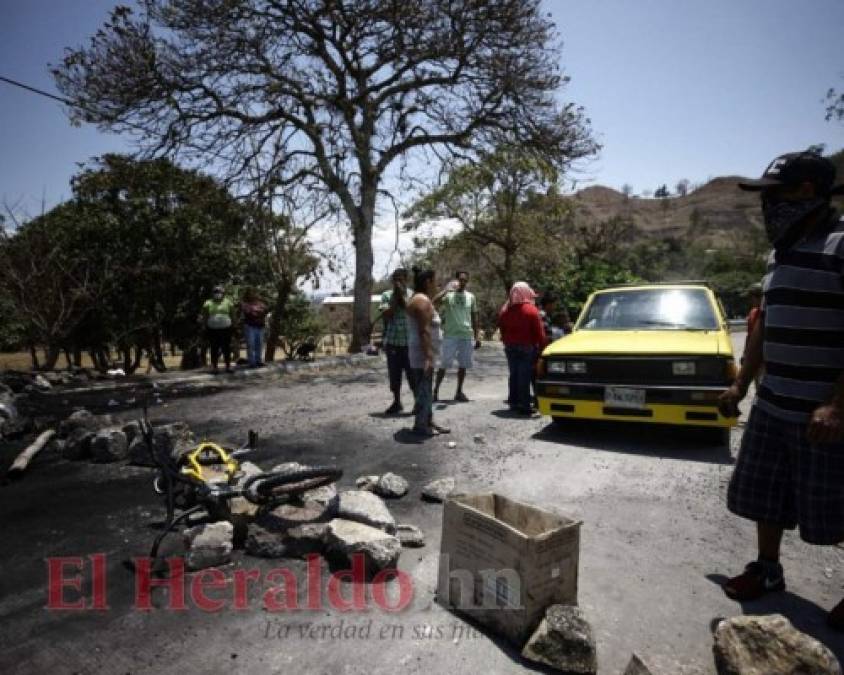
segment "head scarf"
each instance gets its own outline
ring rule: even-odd
[[[512,287],[509,296],[509,304],[512,305],[528,303],[533,301],[538,296],[526,282],[515,282]]]

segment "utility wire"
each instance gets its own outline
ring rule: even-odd
[[[81,107],[67,99],[47,92],[3,76],[0,76],[0,80],[9,84],[55,100],[72,107]]]

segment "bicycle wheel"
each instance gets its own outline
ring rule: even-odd
[[[259,505],[269,503],[281,498],[291,496],[335,482],[342,477],[342,470],[336,467],[328,466],[302,467],[290,472],[262,474],[249,478],[244,484],[243,493],[247,500]]]

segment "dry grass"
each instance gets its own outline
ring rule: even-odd
[[[31,358],[29,352],[17,352],[13,353],[0,353],[0,370],[11,370],[28,371],[31,367]],[[167,367],[173,369],[179,367],[181,359],[180,354],[175,356],[166,356],[164,360]],[[87,354],[83,354],[82,367],[87,368],[92,368],[93,364]],[[62,369],[66,367],[66,362],[64,356],[61,356],[56,366],[57,369]],[[138,372],[144,372],[146,369],[146,360],[144,359]]]

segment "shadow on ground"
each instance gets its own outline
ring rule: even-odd
[[[601,421],[562,420],[551,423],[532,436],[536,440],[553,443],[563,443],[592,449],[654,457],[662,459],[673,459],[729,465],[733,463],[729,446],[716,441],[716,433],[709,429]]]
[[[782,614],[799,630],[817,639],[829,648],[842,663],[844,663],[844,634],[837,632],[826,624],[827,613],[831,607],[824,608],[809,600],[787,591],[775,592],[754,601],[739,603],[743,615],[757,615]],[[729,579],[724,574],[706,574],[707,579],[720,587]],[[712,623],[713,632],[720,619],[716,617]]]

